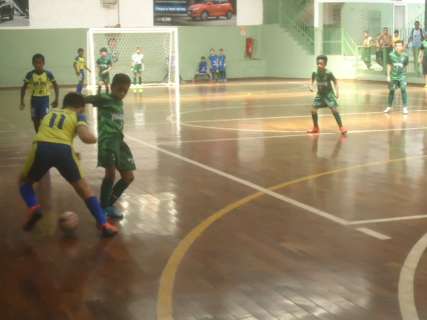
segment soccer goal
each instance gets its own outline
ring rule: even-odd
[[[126,73],[133,79],[132,64],[132,56],[135,52],[137,48],[141,48],[144,56],[143,60],[142,79],[143,86],[179,86],[179,78],[178,35],[177,28],[169,27],[159,27],[155,28],[92,28],[87,31],[87,39],[88,65],[92,72],[89,78],[89,88],[94,89],[97,83],[96,61],[99,57],[100,48],[106,48],[113,63],[112,70],[110,71],[111,77],[118,73]]]

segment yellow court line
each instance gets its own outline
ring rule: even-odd
[[[184,257],[190,249],[193,243],[213,224],[235,210],[266,194],[262,192],[257,192],[228,205],[210,216],[196,226],[182,239],[174,250],[161,274],[158,296],[157,307],[157,320],[173,320],[173,292],[177,270],[181,263]],[[337,169],[307,176],[299,178],[270,187],[269,190],[273,191],[284,188],[289,186],[321,177],[352,170],[374,166],[389,164],[409,160],[427,158],[427,154],[415,156],[379,161]]]

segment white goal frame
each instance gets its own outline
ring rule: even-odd
[[[168,67],[169,69],[167,82],[143,83],[143,86],[165,86],[179,88],[180,80],[178,36],[178,28],[174,27],[154,27],[150,28],[90,28],[87,32],[87,56],[88,66],[91,71],[88,78],[88,89],[95,90],[97,85],[96,62],[96,56],[94,38],[94,34],[114,34],[137,33],[158,33],[169,34],[170,40]],[[172,67],[174,68],[174,78],[171,77]],[[174,49],[173,60],[170,58]]]

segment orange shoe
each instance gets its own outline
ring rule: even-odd
[[[108,222],[107,222],[100,226],[100,228],[102,237],[111,237],[115,236],[118,232],[118,228],[112,224]]]
[[[342,127],[339,128],[339,129],[342,135],[346,135],[348,131],[346,128]]]
[[[307,133],[311,134],[315,134],[320,133],[319,127],[314,127],[310,130],[307,130]]]
[[[31,231],[39,220],[42,218],[42,213],[40,205],[38,205],[34,207],[30,209],[29,208],[29,213],[26,220],[23,225],[23,230],[26,231]]]

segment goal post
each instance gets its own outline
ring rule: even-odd
[[[118,73],[127,73],[133,80],[132,63],[132,56],[135,52],[137,48],[141,48],[144,56],[143,62],[142,81],[142,86],[179,86],[179,66],[178,33],[177,28],[171,27],[157,27],[153,28],[89,28],[87,34],[87,53],[88,65],[91,71],[88,81],[88,87],[92,89],[96,88],[98,75],[96,69],[96,61],[99,56],[99,52],[101,48],[106,48],[113,62],[112,70],[110,72],[111,77]]]

